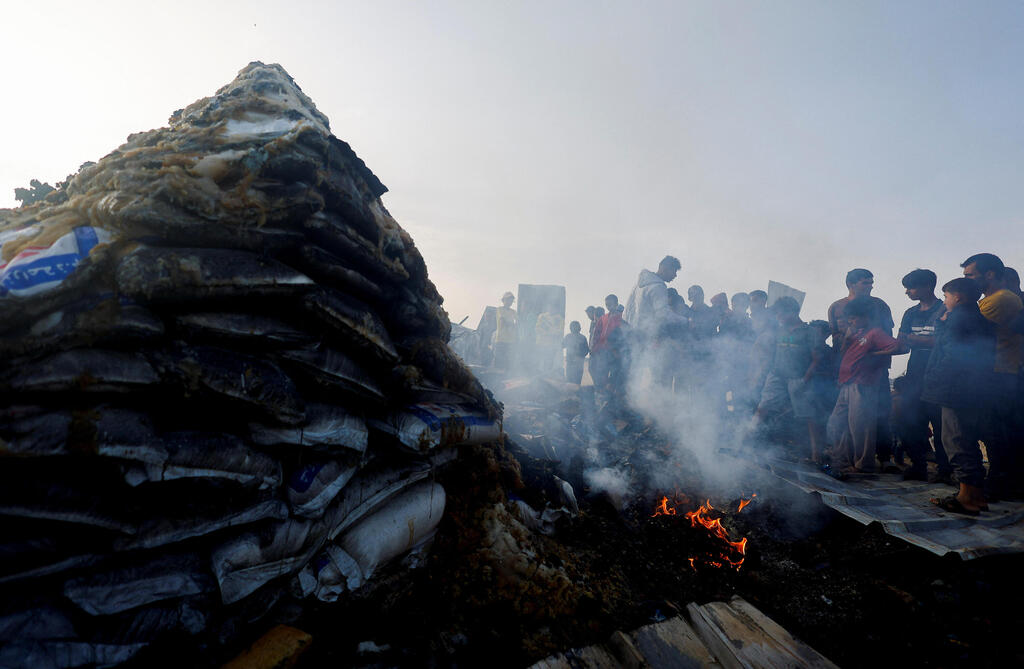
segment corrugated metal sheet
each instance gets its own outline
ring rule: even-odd
[[[1024,552],[1024,502],[1004,502],[990,504],[990,510],[973,517],[944,511],[929,502],[931,498],[949,495],[955,490],[951,486],[914,481],[903,481],[900,474],[854,475],[844,481],[839,481],[808,465],[772,459],[762,461],[776,477],[804,491],[818,495],[826,505],[864,524],[878,521],[889,534],[939,555],[955,553],[965,560],[989,555]]]

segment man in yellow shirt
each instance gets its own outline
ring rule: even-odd
[[[1020,394],[1018,386],[1020,369],[1024,355],[1024,336],[1013,331],[1010,324],[1021,312],[1024,307],[1020,298],[1004,286],[1004,264],[999,257],[989,253],[980,253],[967,258],[962,264],[964,276],[976,282],[983,292],[983,297],[979,302],[979,308],[983,316],[996,325],[996,350],[993,376],[997,398],[989,415],[983,438],[989,457],[989,471],[986,483],[986,496],[991,500],[1024,497],[1024,482],[1022,478],[1022,457],[1019,436],[1024,425],[1018,407]]]
[[[499,369],[506,370],[510,367],[513,349],[518,340],[518,320],[516,311],[511,308],[515,298],[511,292],[505,292],[501,299],[502,306],[497,308],[496,317],[496,328],[493,341],[494,359],[494,367]]]

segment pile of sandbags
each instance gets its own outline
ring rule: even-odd
[[[493,442],[501,432],[499,409],[446,345],[451,326],[412,241],[380,203],[385,189],[280,66],[252,63],[218,93],[174,113],[168,127],[141,133],[34,205],[0,212],[0,570],[0,666],[116,665],[154,642],[256,619],[283,594],[331,601],[369,581],[380,565],[425,543],[435,530],[445,507],[445,491],[432,477],[460,445]]]

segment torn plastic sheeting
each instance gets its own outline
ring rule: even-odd
[[[163,441],[169,456],[164,464],[134,466],[126,469],[125,481],[134,487],[143,483],[188,478],[208,478],[232,480],[244,484],[258,484],[261,489],[278,487],[282,479],[280,463],[272,457],[255,451],[247,446],[238,438],[231,435],[191,432],[165,434]]]
[[[216,599],[203,594],[174,600],[167,600],[103,618],[97,625],[90,636],[90,641],[118,645],[122,645],[151,642],[171,632],[184,632],[190,634],[198,634],[208,627],[210,620],[209,609]]]
[[[499,439],[501,432],[500,423],[475,409],[462,405],[424,403],[410,406],[401,411],[393,412],[385,423],[375,422],[374,426],[395,437],[404,446],[418,452],[428,451],[443,446],[480,444]]]
[[[147,360],[142,355],[97,349],[77,349],[56,354],[30,364],[20,365],[6,372],[0,386],[14,392],[50,392],[73,391],[98,392],[133,392],[157,385],[161,379]]]
[[[111,667],[128,661],[147,645],[145,643],[124,645],[91,643],[79,641],[51,640],[39,641],[19,640],[3,645],[0,649],[0,667],[30,667],[34,669],[65,669],[88,666],[93,667]]]
[[[314,343],[318,338],[312,334],[294,327],[279,319],[254,314],[225,312],[206,312],[183,315],[177,318],[176,323],[178,328],[197,338],[224,339],[234,341],[255,343],[261,347],[274,346],[294,346]]]
[[[211,559],[214,573],[219,583],[223,604],[231,604],[254,592],[271,580],[300,570],[323,544],[325,538],[322,526],[313,521],[291,519],[275,523],[258,532],[250,532],[230,540],[214,550]]]
[[[90,410],[54,412],[31,416],[0,426],[0,434],[4,435],[7,444],[0,442],[0,453],[21,456],[58,456],[90,454],[154,464],[163,464],[167,458],[167,450],[160,445],[148,416],[135,411],[101,407]]]
[[[564,507],[558,509],[547,507],[540,512],[534,509],[522,499],[513,500],[523,524],[532,531],[551,536],[555,534],[557,522],[563,518],[573,516],[572,512]]]
[[[203,390],[232,402],[240,403],[258,414],[287,425],[300,424],[305,418],[305,409],[303,400],[291,378],[272,362],[253,356],[215,347],[197,346],[179,348],[156,355],[162,371],[169,381],[177,382],[187,391]]]
[[[364,581],[369,580],[379,566],[411,549],[434,532],[444,512],[446,499],[443,487],[435,482],[422,482],[410,488],[381,508],[355,525],[336,543],[359,564]]]
[[[158,601],[205,592],[212,587],[212,580],[198,555],[187,554],[183,555],[165,555],[143,564],[96,573],[67,581],[64,587],[65,596],[86,612],[93,615],[108,615],[125,611]]]
[[[141,524],[135,537],[120,539],[114,544],[118,550],[127,550],[159,547],[210,534],[228,528],[251,524],[264,520],[285,520],[288,516],[288,506],[280,500],[267,500],[251,507],[228,513],[222,513],[210,518],[191,516],[187,518],[152,518]]]
[[[369,372],[347,355],[335,349],[320,345],[317,349],[281,352],[282,364],[288,364],[309,376],[314,380],[329,387],[348,392],[360,398],[367,398],[379,403],[385,401],[385,396],[378,383]]]
[[[140,246],[121,260],[115,272],[120,293],[142,301],[182,302],[206,299],[246,298],[251,299],[293,296],[316,286],[311,279],[288,266],[246,251],[227,249],[167,248]]]
[[[91,566],[102,562],[102,556],[90,554],[91,555],[78,555],[58,560],[58,561],[21,571],[17,571],[0,576],[0,585],[33,579]]]
[[[8,296],[30,296],[51,290],[61,284],[91,252],[96,246],[110,242],[109,231],[91,226],[78,226],[48,245],[24,245],[21,240],[42,231],[43,227],[39,227],[6,232],[0,237],[0,254],[7,255],[2,248],[7,241],[17,241],[22,249],[7,262],[0,261],[0,298]]]
[[[353,414],[341,407],[329,404],[309,403],[306,408],[307,421],[303,425],[295,427],[276,427],[250,422],[250,433],[254,443],[262,446],[282,445],[305,446],[318,450],[333,451],[335,446],[361,455],[367,450],[368,434],[366,424],[362,417]]]
[[[294,514],[299,517],[314,518],[322,516],[326,508],[359,470],[358,466],[346,465],[336,460],[331,460],[326,462],[310,463],[300,467],[294,472],[288,483],[286,491],[288,501]]]

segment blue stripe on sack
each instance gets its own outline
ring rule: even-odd
[[[414,405],[407,407],[406,411],[423,421],[431,430],[435,431],[441,429],[442,420],[454,419],[458,420],[468,427],[483,425],[493,425],[494,421],[486,417],[471,415],[458,414],[454,412],[447,416],[439,417],[422,407]]]
[[[87,256],[92,249],[98,244],[98,237],[93,227],[88,226],[75,227],[73,231],[76,237],[79,251],[82,257]]]
[[[80,255],[75,253],[43,257],[29,263],[10,268],[0,283],[9,290],[25,289],[43,284],[62,280],[72,273],[81,259]]]

